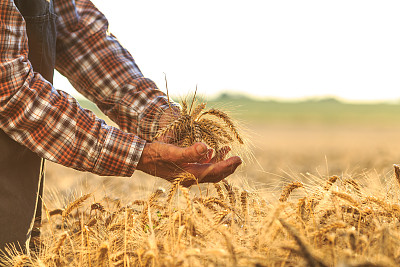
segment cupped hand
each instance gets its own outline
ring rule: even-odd
[[[235,156],[219,162],[216,158],[212,158],[213,150],[207,148],[207,146],[203,143],[196,143],[188,148],[183,148],[170,144],[159,142],[155,142],[146,144],[140,160],[138,164],[137,169],[149,174],[171,181],[177,173],[188,172],[192,174],[197,178],[199,183],[216,183],[233,173],[242,162],[239,156]],[[223,158],[229,152],[229,148],[225,146],[220,153],[220,158]]]

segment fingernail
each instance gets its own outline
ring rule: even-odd
[[[201,155],[205,155],[207,152],[208,151],[206,146],[204,144],[200,144],[196,146],[196,151]]]

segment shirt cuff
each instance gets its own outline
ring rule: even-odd
[[[139,115],[139,120],[138,135],[142,137],[147,140],[153,140],[153,138],[159,130],[161,117],[168,108],[176,109],[178,115],[180,110],[180,104],[173,102],[168,103],[168,99],[167,96],[158,96],[151,101],[147,106],[145,111]]]
[[[108,131],[93,169],[91,172],[104,176],[121,176],[130,177],[136,169],[146,142],[146,141],[133,134],[127,133],[113,127],[109,127]]]
[[[153,139],[159,128],[159,122],[164,111],[170,107],[180,111],[180,107],[179,104],[172,101],[168,102],[168,98],[162,91],[158,89],[155,83],[149,79],[145,78],[138,79],[135,79],[135,90],[132,90],[122,98],[120,108],[119,114],[125,114],[126,119],[118,124],[122,129],[131,132],[135,132],[140,137],[149,141]],[[129,110],[121,110],[125,108]]]

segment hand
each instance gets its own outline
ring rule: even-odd
[[[233,173],[242,162],[240,157],[236,156],[222,161],[217,162],[215,158],[211,158],[213,151],[212,149],[208,149],[204,143],[196,143],[190,147],[184,148],[178,147],[174,145],[160,142],[146,143],[146,144],[138,164],[137,169],[149,174],[171,181],[177,173],[188,172],[192,174],[197,178],[199,183],[216,183]],[[222,158],[229,152],[229,148],[224,147],[221,152]],[[191,184],[184,184],[187,186]]]

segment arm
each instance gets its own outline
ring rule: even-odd
[[[162,111],[168,107],[168,100],[164,93],[159,90],[151,80],[144,78],[132,57],[129,53],[108,30],[108,22],[102,13],[88,0],[55,0],[55,10],[58,16],[57,27],[58,32],[57,41],[57,54],[56,67],[59,72],[68,78],[72,85],[81,93],[94,103],[124,131],[134,133],[149,141],[157,130]]]
[[[157,131],[159,125],[165,124],[173,115],[173,111],[169,110],[162,117],[163,112],[169,105],[167,98],[156,86],[151,80],[144,78],[132,57],[127,50],[123,48],[116,38],[108,32],[108,22],[102,13],[88,0],[55,0],[55,10],[59,18],[57,24],[57,54],[56,67],[59,72],[68,78],[75,88],[93,102],[124,131],[135,133],[144,139],[150,140]],[[240,158],[234,157],[224,161],[216,163],[203,158],[205,155],[197,152],[197,148],[206,146],[198,144],[188,148],[179,148],[175,146],[158,142],[146,144],[137,168],[147,173],[169,180],[174,173],[184,170],[192,173],[202,182],[216,182],[232,173],[241,163]],[[175,107],[175,103],[170,103]]]
[[[130,176],[136,168],[148,173],[168,179],[171,171],[183,169],[192,173],[203,182],[216,182],[233,172],[241,162],[239,158],[235,157],[222,162],[212,163],[207,159],[203,160],[204,152],[198,153],[198,144],[188,148],[179,148],[171,145],[160,143],[151,143],[146,146],[146,142],[133,134],[125,133],[118,129],[108,126],[91,112],[83,109],[79,105],[74,99],[64,92],[56,90],[39,74],[34,72],[28,58],[28,51],[25,25],[22,17],[16,8],[12,0],[0,1],[0,128],[16,141],[32,150],[40,156],[63,165],[83,171],[88,171],[102,175]]]
[[[131,176],[137,165],[146,142],[135,135],[125,133],[118,129],[108,126],[91,112],[81,108],[77,101],[64,92],[56,90],[39,74],[34,72],[28,58],[28,51],[25,24],[21,15],[15,6],[12,0],[0,1],[0,128],[16,141],[24,145],[42,157],[69,167],[102,175]]]

